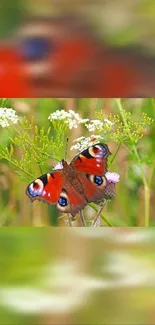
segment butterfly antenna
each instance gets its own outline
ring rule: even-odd
[[[65,161],[67,157],[68,144],[69,138],[67,136],[66,142],[65,155]]]

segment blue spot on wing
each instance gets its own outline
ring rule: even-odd
[[[103,181],[102,177],[100,176],[94,176],[94,183],[98,186],[102,185]]]
[[[19,49],[23,57],[27,60],[40,60],[44,58],[49,54],[51,47],[51,45],[48,39],[43,38],[39,38],[35,37],[37,38],[30,38],[23,40],[19,45]]]
[[[68,205],[68,200],[66,198],[62,197],[60,197],[58,201],[59,205],[64,207]]]

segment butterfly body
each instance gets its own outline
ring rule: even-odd
[[[83,151],[72,160],[69,165],[64,159],[59,164],[59,169],[55,168],[54,170],[49,173],[43,175],[29,184],[26,190],[26,194],[30,197],[31,201],[37,200],[41,200],[49,204],[56,204],[57,209],[61,212],[66,212],[71,213],[73,217],[77,212],[81,210],[90,202],[96,202],[104,197],[104,192],[106,189],[108,183],[105,174],[107,171],[107,160],[110,153],[107,145],[99,143],[88,148]]]

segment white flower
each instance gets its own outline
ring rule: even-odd
[[[76,144],[72,146],[71,146],[70,150],[74,150],[72,149],[76,150],[81,151],[81,147],[80,143],[78,143]]]
[[[94,132],[95,130],[100,131],[103,129],[104,123],[106,123],[109,127],[113,125],[113,123],[109,120],[106,118],[102,121],[95,119],[97,120],[91,120],[88,118],[84,118],[86,119],[81,118],[79,114],[72,110],[64,111],[66,110],[58,110],[54,112],[50,114],[50,115],[48,118],[51,122],[55,120],[60,120],[60,121],[64,120],[64,124],[65,123],[68,125],[69,129],[77,128],[79,124],[83,124],[87,128],[89,132]]]
[[[90,123],[85,125],[86,127],[89,131],[90,132],[94,132],[96,130],[102,130],[103,126],[103,122],[102,122],[99,120],[91,120]]]
[[[57,111],[51,114],[50,115],[48,118],[51,122],[54,120],[64,120],[64,122],[68,125],[69,129],[76,128],[78,127],[78,124],[81,119],[78,113],[76,113],[72,110],[70,110],[67,112],[63,110],[57,110]]]
[[[80,118],[79,123],[84,124],[90,121],[88,120],[90,119],[81,119]]]
[[[57,110],[57,111],[50,114],[48,118],[50,121],[55,120],[59,120],[66,119],[68,116],[68,112],[67,112],[63,110]]]
[[[85,127],[86,125],[86,127],[89,131],[90,132],[94,132],[96,130],[101,131],[103,128],[104,124],[107,124],[108,126],[109,127],[113,125],[114,123],[109,120],[106,118],[104,120],[104,122],[103,122],[99,120],[91,120],[89,124],[86,123]]]
[[[8,127],[10,124],[10,122],[14,124],[16,124],[17,123],[19,118],[18,117],[16,114],[16,111],[10,108],[0,108],[0,124],[4,129],[4,127]]]
[[[72,141],[74,142],[79,142],[85,139],[85,138],[86,137],[82,136],[74,140]]]
[[[111,126],[115,124],[109,120],[106,118],[105,117],[104,122],[105,122],[109,125]]]
[[[76,120],[72,119],[67,119],[69,120],[65,122],[68,124],[69,128],[70,129],[79,127],[78,126]]]
[[[78,121],[80,120],[80,118],[79,114],[74,112],[73,110],[70,110],[68,111],[70,115],[70,118],[74,118],[75,119]]]
[[[91,135],[91,136],[86,138],[83,136],[74,140],[73,142],[78,142],[69,149],[72,150],[74,149],[79,151],[80,152],[88,148],[88,147],[93,145],[99,142],[102,138],[100,135]]]

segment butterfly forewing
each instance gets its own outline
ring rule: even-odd
[[[26,190],[26,194],[30,197],[31,201],[37,200],[41,200],[46,202],[50,204],[56,204],[60,195],[61,190],[63,186],[64,179],[63,175],[62,170],[58,171],[54,171],[50,173],[46,174],[43,175],[29,184]]]
[[[106,144],[98,143],[88,148],[83,151],[72,160],[71,164],[73,164],[76,168],[78,172],[85,172],[86,174],[99,175],[104,175],[107,171],[107,159],[110,154],[111,154],[107,145]]]

